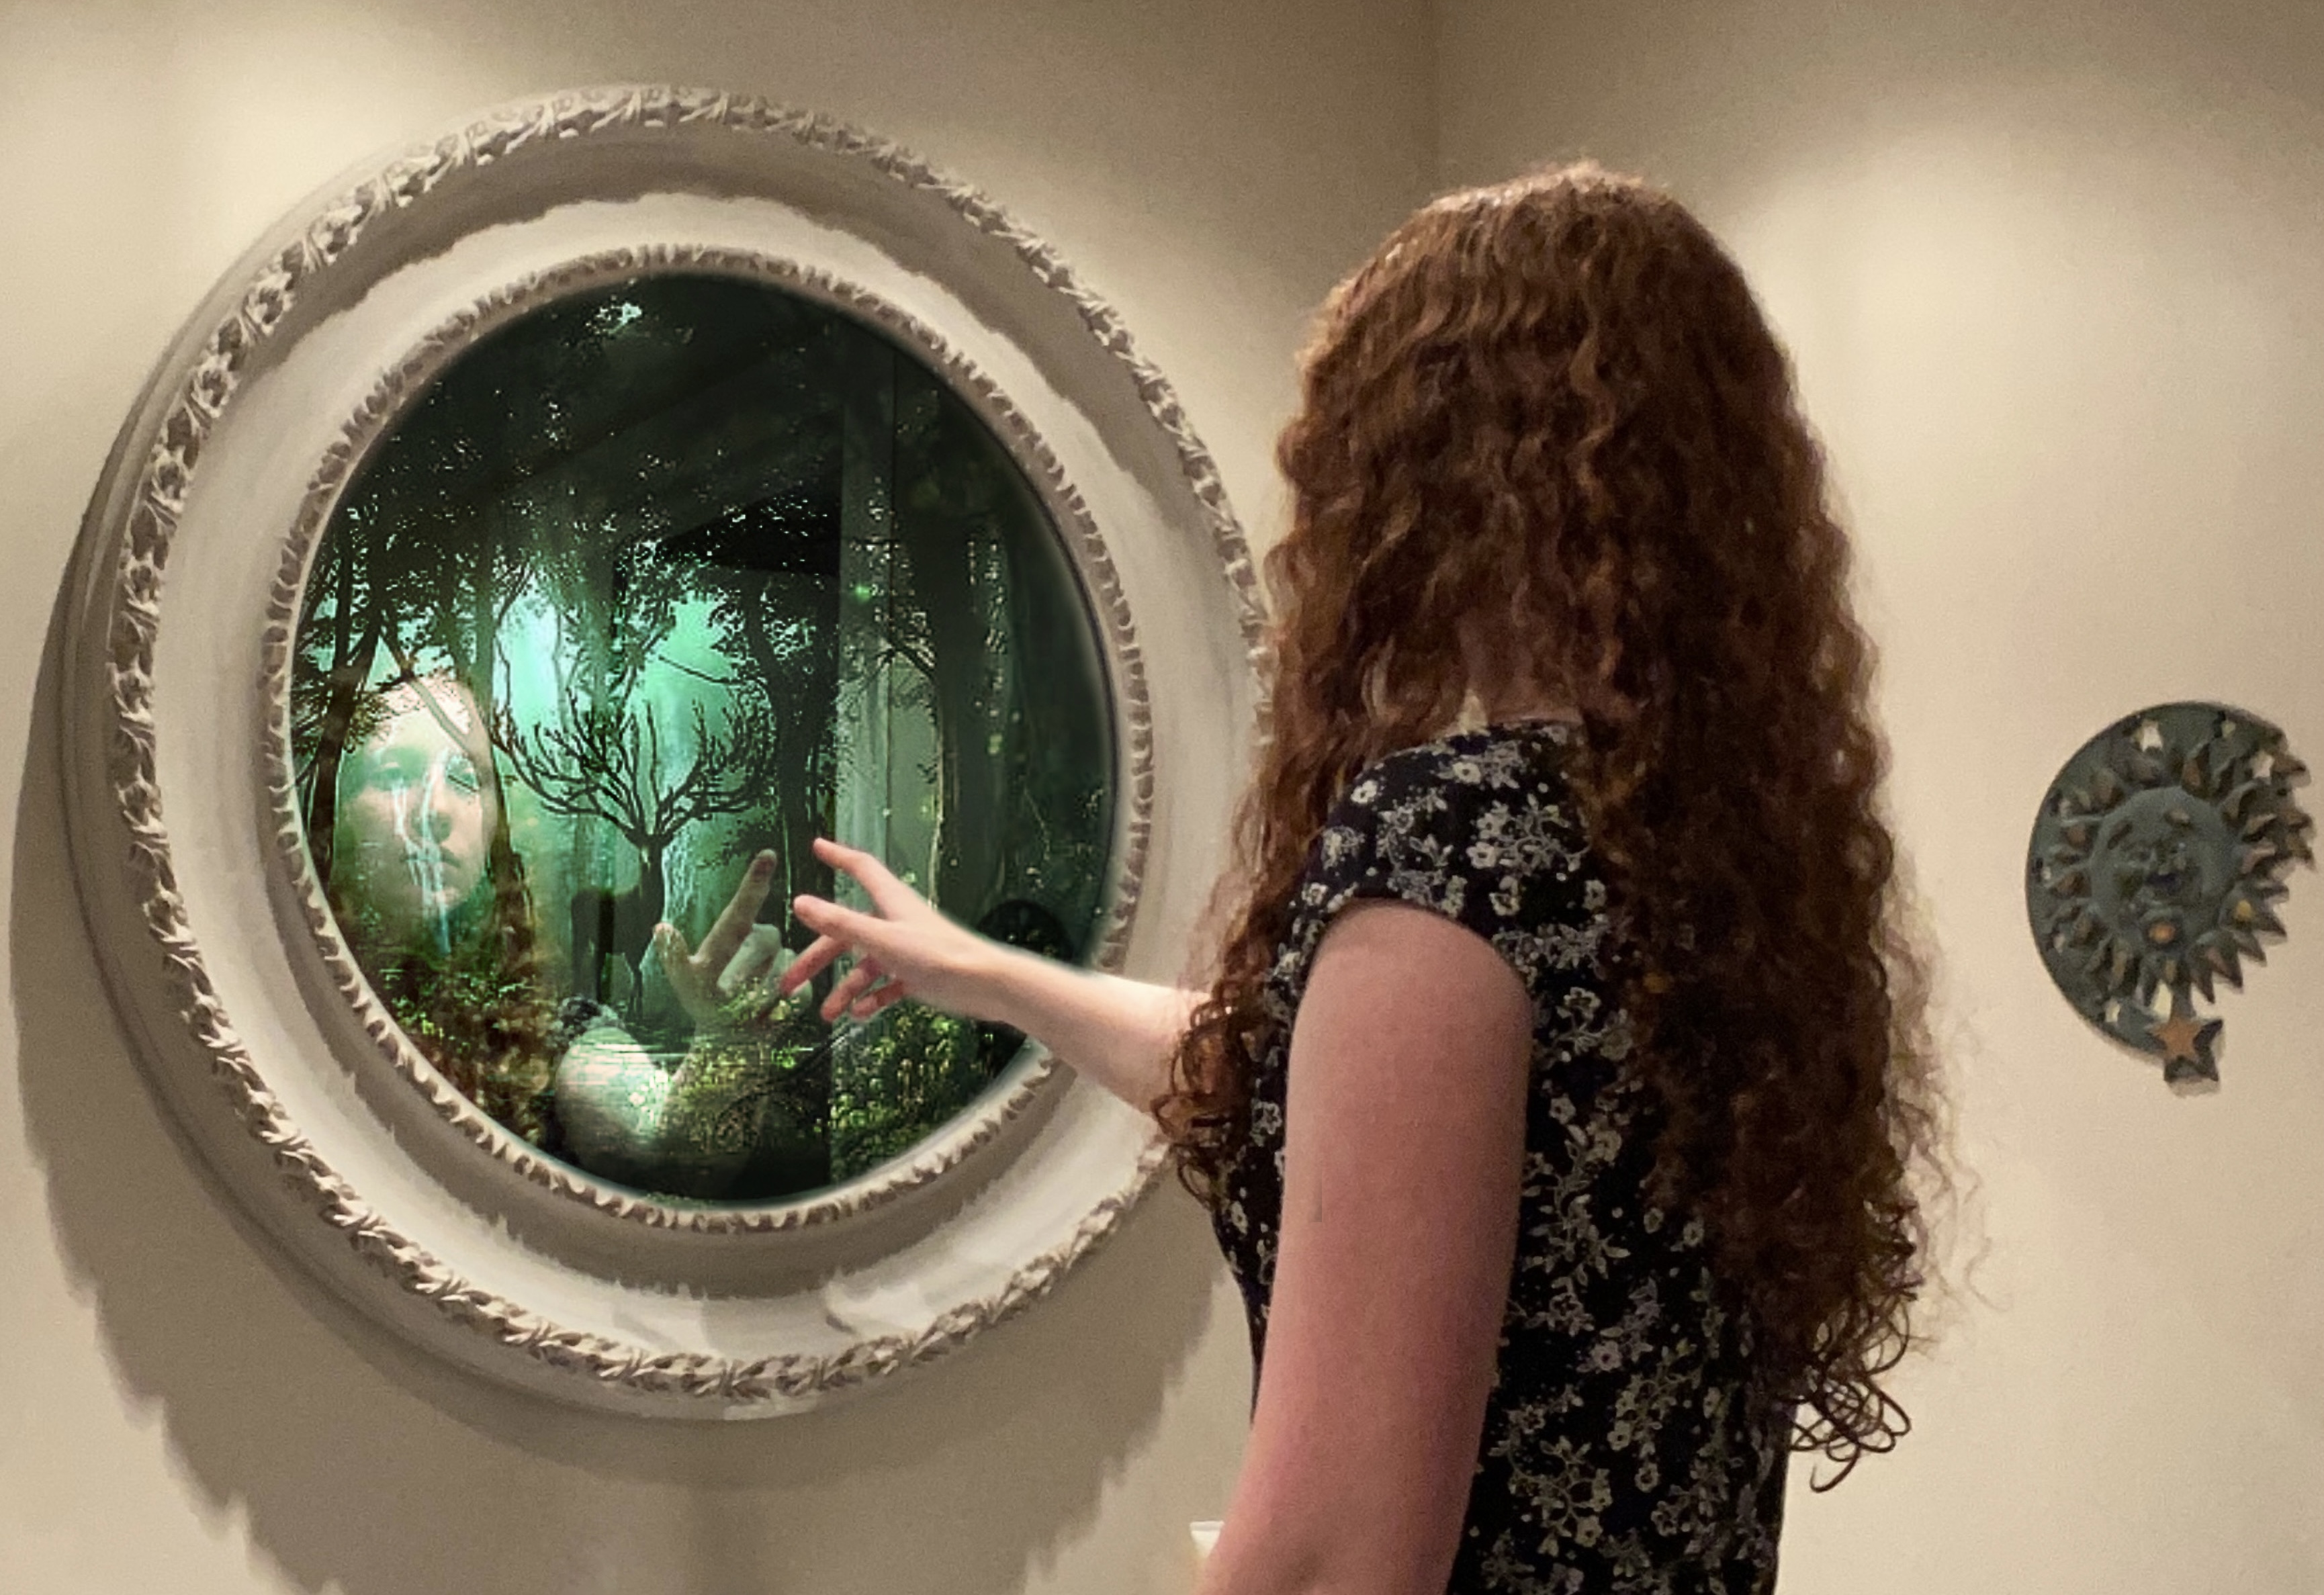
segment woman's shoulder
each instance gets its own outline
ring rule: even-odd
[[[1526,721],[1465,729],[1380,755],[1360,768],[1341,799],[1339,818],[1348,819],[1419,800],[1433,808],[1456,807],[1465,811],[1489,802],[1531,804],[1564,797],[1562,758],[1576,732],[1562,721]]]
[[[1568,876],[1587,853],[1579,815],[1560,770],[1560,754],[1571,741],[1571,729],[1555,722],[1529,722],[1462,731],[1382,755],[1361,769],[1333,807],[1318,839],[1316,864],[1324,879],[1488,877],[1494,885],[1544,869]]]
[[[1555,723],[1533,722],[1465,730],[1386,754],[1366,766],[1350,784],[1318,839],[1300,904],[1320,921],[1356,898],[1395,898],[1445,916],[1480,935],[1508,960],[1540,1001],[1573,982],[1592,963],[1602,931],[1607,892],[1590,852],[1579,809],[1561,774],[1559,756],[1572,742],[1572,729]]]

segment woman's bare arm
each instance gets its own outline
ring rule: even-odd
[[[1145,1112],[1167,1086],[1169,1061],[1200,994],[1190,991],[1078,968],[998,944],[988,944],[995,961],[993,1012],[986,1017],[1028,1034],[1075,1070]]]
[[[1533,1014],[1520,979],[1480,936],[1425,910],[1398,902],[1363,901],[1345,911],[1325,934],[1295,1022],[1287,1082],[1284,1195],[1264,1366],[1245,1462],[1200,1587],[1201,1595],[1442,1595],[1453,1563],[1478,1452],[1516,1247]]]

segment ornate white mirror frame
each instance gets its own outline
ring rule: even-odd
[[[317,890],[289,791],[287,674],[303,584],[322,526],[366,451],[448,361],[524,310],[601,284],[674,270],[745,278],[835,306],[916,353],[986,420],[1038,491],[1095,615],[1115,719],[1113,863],[1099,964],[1158,979],[1175,977],[1217,863],[1254,707],[1259,615],[1246,548],[1208,455],[1111,310],[997,206],[893,145],[821,117],[715,93],[617,87],[506,107],[332,185],[230,271],[167,355],[121,434],[85,523],[74,568],[62,744],[76,880],[110,991],[158,1092],[226,1186],[298,1258],[364,1308],[460,1364],[553,1397],[632,1412],[714,1418],[798,1411],[929,1360],[1043,1294],[1120,1222],[1161,1166],[1145,1120],[1028,1047],[968,1111],[899,1159],[799,1200],[754,1206],[681,1204],[613,1185],[540,1154],[475,1108],[411,1046],[369,991]]]

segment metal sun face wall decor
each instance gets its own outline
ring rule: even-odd
[[[999,205],[904,150],[825,117],[708,91],[622,86],[556,95],[474,117],[300,207],[226,274],[157,367],[96,489],[70,576],[59,736],[75,881],[107,986],[155,1092],[236,1200],[346,1298],[451,1361],[550,1398],[648,1415],[718,1418],[799,1412],[927,1364],[1039,1298],[1114,1230],[1163,1166],[1152,1123],[1008,1032],[908,1003],[834,1028],[775,982],[810,937],[789,911],[795,893],[848,891],[809,851],[818,834],[872,850],[950,916],[1040,954],[1150,978],[1174,977],[1216,869],[1255,715],[1262,624],[1252,564],[1210,456],[1112,309]]]
[[[2199,1015],[2194,1000],[2214,1000],[2220,984],[2241,988],[2246,961],[2264,962],[2266,941],[2283,933],[2275,906],[2288,894],[2284,876],[2294,863],[2311,862],[2311,821],[2292,796],[2308,774],[2276,727],[2255,716],[2216,704],[2176,702],[2126,716],[2086,743],[2066,762],[2042,803],[2028,851],[2026,890],[2031,926],[2051,977],[2079,1012],[2116,1041],[2161,1059],[2169,1083],[2216,1082],[2222,1020]]]

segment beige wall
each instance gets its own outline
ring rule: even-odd
[[[60,862],[51,708],[33,702],[57,587],[88,493],[147,366],[218,272],[275,216],[351,162],[487,103],[571,84],[627,78],[714,84],[831,110],[915,146],[1010,204],[1109,296],[1178,386],[1246,518],[1263,527],[1274,508],[1266,447],[1291,397],[1289,356],[1306,311],[1342,267],[1413,200],[1426,180],[1428,43],[1420,9],[1398,0],[1181,1],[714,0],[706,5],[427,0],[0,0],[0,527],[10,579],[0,585],[0,801],[17,819],[6,870],[6,1012],[0,1017],[0,1590],[29,1595],[761,1595],[1178,1590],[1185,1520],[1219,1511],[1242,1442],[1250,1375],[1240,1312],[1199,1214],[1167,1191],[1056,1295],[918,1380],[825,1415],[720,1428],[652,1426],[574,1415],[503,1395],[403,1352],[263,1255],[168,1138],[105,1010]]]
[[[2063,757],[2116,714],[2173,697],[2221,697],[2275,718],[2311,760],[2324,752],[2324,10],[2309,0],[2202,5],[1791,0],[1552,5],[1452,0],[1442,8],[1440,181],[1497,177],[1538,158],[1587,153],[1667,180],[1732,242],[1795,352],[1811,410],[1826,432],[1861,541],[1866,612],[1884,649],[1897,808],[1941,943],[1967,1161],[1979,1179],[1986,1256],[1941,1354],[1904,1383],[1920,1431],[1828,1498],[1794,1492],[1784,1567],[1789,1595],[2038,1590],[2043,1595],[2292,1595],[2324,1589],[2324,1061],[2315,995],[2324,976],[2324,880],[2295,877],[2289,941],[2227,1010],[2223,1091],[2187,1101],[2086,1031],[2047,983],[2024,931],[2018,871],[2035,801]]]
[[[2324,14],[2310,0],[2194,5],[1730,0],[1637,4],[1446,0],[1435,9],[1397,0],[725,0],[690,5],[0,0],[0,528],[14,579],[0,585],[0,737],[14,792],[0,1126],[0,1590],[70,1592],[607,1595],[1172,1590],[1182,1522],[1218,1510],[1240,1447],[1249,1374],[1238,1309],[1198,1216],[1166,1197],[1049,1300],[923,1379],[825,1415],[705,1432],[581,1417],[497,1394],[401,1351],[266,1258],[168,1139],[107,1019],[68,897],[39,684],[57,578],[102,455],[152,356],[218,271],[272,217],[344,165],[481,104],[563,84],[627,77],[717,83],[832,109],[923,149],[1010,203],[1111,296],[1181,389],[1249,521],[1272,523],[1268,438],[1286,407],[1299,318],[1336,273],[1424,189],[1582,152],[1668,179],[1733,242],[1794,346],[1861,538],[1865,609],[1884,647],[1897,808],[1939,936],[1982,1258],[1939,1351],[1904,1382],[1921,1431],[1829,1498],[1794,1492],[1786,1590],[2294,1593],[2324,1587],[2324,1386],[2314,1327],[2324,1319],[2324,1059],[2310,1019],[2324,960],[2310,880],[2297,882],[2291,941],[2229,1007],[2225,1090],[2187,1100],[2090,1037],[2047,986],[2023,931],[2018,860],[2034,798],[2065,753],[2117,712],[2179,696],[2245,702],[2324,757]]]

